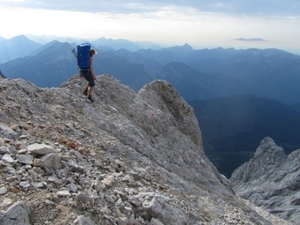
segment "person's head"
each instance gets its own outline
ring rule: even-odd
[[[92,57],[98,53],[93,49],[90,49],[90,57]]]

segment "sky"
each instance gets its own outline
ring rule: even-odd
[[[220,47],[241,49],[252,48],[276,48],[300,54],[300,0],[172,0],[145,0],[141,1],[135,0],[40,0],[0,0],[0,37],[9,38],[19,35],[46,35],[78,38],[94,40],[102,37],[116,39],[126,39],[132,41],[145,41],[152,42],[166,46],[180,46],[187,43],[195,49],[212,48]]]

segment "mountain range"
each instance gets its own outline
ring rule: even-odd
[[[94,59],[94,69],[97,74],[111,74],[117,79],[137,92],[146,84],[154,80],[166,80],[172,84],[184,99],[192,105],[202,128],[205,150],[208,156],[222,173],[229,177],[233,169],[252,156],[258,142],[262,139],[262,135],[273,137],[277,143],[284,145],[288,151],[298,148],[300,141],[295,131],[299,127],[297,105],[299,101],[300,90],[298,86],[300,82],[300,56],[276,49],[251,49],[241,50],[220,48],[195,50],[190,45],[177,46],[158,49],[142,49],[137,44],[124,40],[111,40],[101,38],[91,43],[98,53]],[[43,45],[36,43],[25,56],[18,50],[32,45],[32,41],[22,35],[9,40],[1,40],[0,46],[8,46],[6,42],[15,42],[17,47],[10,45],[10,51],[19,53],[19,57],[1,64],[0,69],[6,78],[22,78],[32,82],[41,87],[57,87],[78,73],[76,60],[72,53],[71,49],[76,47],[76,40],[72,39],[67,42],[52,41]],[[247,107],[255,110],[250,112],[244,111]],[[5,56],[5,52],[0,52],[0,58]],[[291,112],[291,103],[296,111]],[[237,120],[234,126],[230,121]],[[77,44],[86,40],[77,40]],[[231,162],[233,155],[237,157]],[[241,118],[247,122],[241,123]],[[293,118],[295,122],[291,125]]]
[[[235,94],[252,94],[273,99],[289,104],[298,103],[298,98],[300,91],[298,87],[300,68],[300,56],[276,49],[267,49],[263,50],[255,49],[240,50],[219,48],[211,49],[194,50],[188,44],[156,50],[150,49],[140,49],[136,51],[130,51],[121,47],[123,42],[130,49],[129,41],[119,40],[115,46],[118,50],[103,44],[111,44],[114,40],[100,39],[91,43],[99,53],[95,58],[95,70],[97,74],[112,74],[136,91],[150,80],[157,79],[173,80],[172,84],[177,88],[188,92],[179,92],[188,100],[203,100],[211,98],[229,96]],[[76,73],[76,61],[70,50],[77,44],[73,43],[64,43],[56,41],[42,46],[36,43],[39,47],[31,48],[31,52],[26,54],[31,58],[24,57],[25,51],[20,52],[20,47],[10,48],[10,52],[19,52],[19,57],[23,57],[0,64],[3,74],[10,78],[24,77],[42,87],[58,86]],[[1,42],[0,47],[7,46],[7,42],[15,42],[27,48],[33,43],[28,39],[24,44],[24,35],[13,39]],[[8,56],[5,51],[0,51],[0,59]],[[187,84],[194,84],[197,88],[186,88]],[[22,72],[25,66],[27,75]],[[195,82],[195,76],[198,81]]]

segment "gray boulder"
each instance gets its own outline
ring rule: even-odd
[[[18,201],[20,202],[17,202],[7,209],[5,213],[0,217],[0,224],[3,225],[16,225],[20,224],[25,225],[30,225],[30,219],[29,221],[30,211],[28,207],[23,201]]]

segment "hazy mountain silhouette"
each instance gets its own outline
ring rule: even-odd
[[[10,39],[5,39],[0,42],[0,64],[6,62],[10,61],[17,58],[22,57],[28,56],[29,54],[42,46],[42,45],[30,40],[30,39],[23,35],[19,35],[21,36],[17,36]]]
[[[22,78],[30,81],[41,87],[56,87],[60,85],[78,72],[76,59],[70,50],[76,46],[76,44],[62,43],[57,41],[53,41],[32,52],[31,56],[17,59],[0,65],[0,69],[10,78]],[[98,75],[105,73],[114,74],[115,77],[136,90],[140,89],[145,84],[152,80],[143,65],[131,62],[118,56],[112,52],[100,51],[96,49],[98,52],[97,56],[94,61],[94,68]]]
[[[187,44],[183,46],[179,46],[157,50],[140,50],[135,52],[145,58],[157,63],[151,65],[164,65],[171,62],[181,62],[203,73],[210,74],[220,79],[222,74],[224,76],[223,81],[230,77],[235,79],[246,85],[251,94],[260,95],[268,98],[275,99],[290,104],[299,102],[298,96],[300,95],[300,90],[298,86],[300,79],[298,75],[300,72],[300,56],[295,55],[278,49],[267,49],[263,50],[255,49],[240,50],[219,48],[210,50],[206,49],[200,50],[194,50]],[[135,62],[142,63],[140,60]],[[128,55],[123,56],[128,58]],[[153,66],[152,68],[158,69]]]
[[[300,56],[295,55],[278,49],[268,49],[264,50],[254,49],[248,49],[246,50],[240,50],[235,52],[236,54],[229,55],[229,57],[221,58],[201,58],[190,63],[187,64],[198,70],[211,74],[218,73],[236,78],[246,84],[254,90],[253,95],[258,93],[261,95],[269,98],[276,99],[289,104],[299,102],[299,98],[300,90],[298,85],[300,81],[299,72],[300,74]]]
[[[195,66],[197,66],[197,63],[201,62],[201,60],[206,59],[225,59],[236,55],[245,50],[237,50],[233,48],[223,49],[225,48],[218,47],[220,48],[211,49],[207,49],[195,50],[193,51],[186,57],[185,62],[189,64],[191,63],[195,63]]]
[[[263,137],[272,136],[281,147],[282,147],[289,153],[294,150],[300,148],[300,136],[299,132],[300,126],[300,112],[293,109],[277,101],[248,95],[236,96],[199,101],[188,102],[194,109],[201,128],[205,152],[210,159],[216,166],[220,172],[229,177],[234,169],[250,158],[251,158],[255,150]]]
[[[103,37],[91,42],[94,45],[99,49],[100,49],[104,46],[108,46],[113,49],[116,50],[122,49],[122,48],[126,49],[130,51],[136,51],[142,48],[138,45],[130,41],[123,39],[119,39],[115,40],[110,38],[108,39],[107,39]]]
[[[171,83],[182,96],[187,100],[202,100],[236,94],[245,93],[249,92],[247,86],[238,80],[228,76],[220,75],[216,75],[212,76],[209,74],[202,73],[194,69],[183,63],[179,62],[171,62],[161,67],[160,69],[156,70],[154,79],[162,79],[166,80]]]
[[[159,50],[146,49],[142,49],[136,52],[140,55],[146,58],[152,59],[153,60],[161,64],[167,64],[167,63],[175,61],[180,62],[184,62],[184,58],[188,56],[193,51],[192,47],[187,44],[186,44],[182,46],[176,46],[167,48],[163,48]]]
[[[97,47],[97,49],[106,50],[115,50],[124,49],[132,51],[135,51],[141,49],[149,49],[147,48],[155,49],[159,49],[162,47],[157,44],[152,42],[143,41],[135,42],[124,39],[108,39],[103,37],[96,40],[78,39],[80,38],[65,37],[46,35],[38,35],[40,36],[32,35],[28,35],[29,38],[34,41],[41,44],[46,44],[54,40],[61,42],[75,43],[79,44],[81,43],[88,42]],[[1,38],[0,36],[0,40],[1,42]]]
[[[118,56],[127,60],[134,63],[138,63],[143,65],[150,69],[157,69],[161,67],[163,65],[154,59],[149,58],[139,54],[136,52],[132,52],[128,50],[124,49],[120,49],[120,50],[114,52],[114,54],[118,55]]]
[[[29,56],[35,56],[39,54],[41,52],[45,50],[46,52],[49,47],[49,49],[53,46],[57,44],[58,45],[62,44],[59,41],[55,40],[52,41],[46,44],[34,51],[29,54]],[[61,51],[65,50],[62,47]],[[59,51],[58,54],[60,54]]]
[[[115,53],[110,51],[106,52],[102,51],[98,51],[97,55],[94,59],[94,70],[99,74],[113,74],[115,78],[116,78],[126,85],[137,91],[145,84],[153,80],[148,70],[144,65],[132,62],[120,57]]]
[[[70,49],[73,47],[70,44],[66,43],[55,42],[50,45],[46,49],[42,50],[37,54],[33,56],[28,56],[23,58],[19,58],[3,64],[1,66],[3,73],[9,78],[22,78],[31,81],[37,85],[41,87],[50,87],[57,86],[69,79],[72,75],[76,74],[76,61],[74,64],[74,57]]]

